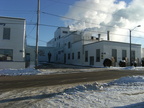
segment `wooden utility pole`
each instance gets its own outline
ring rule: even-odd
[[[40,15],[40,0],[38,0],[37,13],[37,22],[36,35],[36,42],[35,55],[35,69],[38,65],[38,41],[39,33],[39,29]]]

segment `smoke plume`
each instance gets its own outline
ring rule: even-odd
[[[66,17],[71,18],[76,20],[65,20],[66,25],[69,25],[70,29],[73,30],[84,31],[88,31],[95,35],[97,34],[101,34],[101,37],[102,35],[105,40],[107,31],[110,31],[110,40],[115,41],[129,42],[129,29],[133,30],[132,32],[132,36],[144,37],[144,4],[144,0],[134,0],[128,3],[124,2],[126,1],[107,0],[81,0],[76,2],[75,3],[73,6],[70,6],[69,10],[65,16]],[[138,25],[142,25],[141,26],[140,28],[134,28]],[[143,32],[139,32],[139,31],[143,31]]]

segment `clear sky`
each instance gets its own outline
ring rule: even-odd
[[[71,6],[75,4],[75,2],[80,1],[84,1],[82,0],[40,0],[41,2],[40,10],[41,10],[40,20],[40,24],[44,24],[42,25],[40,25],[39,44],[41,46],[45,46],[48,41],[54,37],[54,33],[57,28],[58,27],[65,26],[65,23],[60,16],[65,16],[68,12]],[[27,24],[27,28],[26,32],[27,36],[27,44],[30,45],[35,45],[36,29],[36,21],[37,13],[36,15],[37,9],[37,0],[0,0],[0,16],[17,17],[23,18],[26,19]],[[124,1],[128,4],[132,0],[122,0]],[[119,1],[121,0],[116,0]]]

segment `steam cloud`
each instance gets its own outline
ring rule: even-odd
[[[70,7],[68,12],[65,16],[70,18],[77,19],[77,20],[65,20],[66,25],[70,25],[69,26],[71,30],[86,31],[92,32],[94,34],[101,34],[101,37],[102,35],[105,40],[106,38],[106,32],[109,31],[110,31],[110,36],[112,41],[117,41],[128,42],[129,40],[129,29],[133,29],[134,27],[135,29],[136,30],[132,32],[132,36],[144,37],[144,5],[144,0],[134,0],[128,3],[124,2],[126,1],[107,0],[79,0],[81,1],[77,1],[74,5]],[[141,27],[140,28],[135,28],[137,25],[141,25]],[[137,32],[139,31],[143,31],[143,32]]]

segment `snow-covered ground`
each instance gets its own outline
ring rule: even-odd
[[[0,92],[0,108],[144,108],[144,76],[130,76],[128,77],[122,77],[122,78],[105,83],[91,82],[83,84],[77,84],[65,85],[53,86],[43,87],[31,88],[14,90],[12,91]],[[15,70],[14,69],[0,70],[0,75],[28,75],[35,74],[33,75],[46,74],[51,74],[51,72],[47,71],[43,72],[30,68],[27,69]],[[140,67],[136,67],[118,68],[118,67],[114,69],[135,70],[144,70],[144,68]]]
[[[0,107],[3,108],[54,108],[144,108],[144,76],[133,76],[129,77],[123,77],[121,78],[108,83],[94,83],[75,85],[69,85],[69,88],[61,86],[54,87],[50,87],[32,88],[21,90],[17,90],[9,91],[1,93],[0,98]]]
[[[110,70],[138,70],[136,71],[140,70],[144,70],[144,67],[135,67],[131,66],[129,67],[118,67],[102,68],[88,68],[82,67],[78,69],[73,68],[65,69],[67,68],[62,69],[58,68],[60,69],[43,69],[37,70],[32,67],[24,69],[0,69],[0,76],[8,76],[6,75],[10,76],[25,75],[41,75],[56,74],[68,73],[66,74],[70,73],[79,72],[90,72],[95,71]]]

